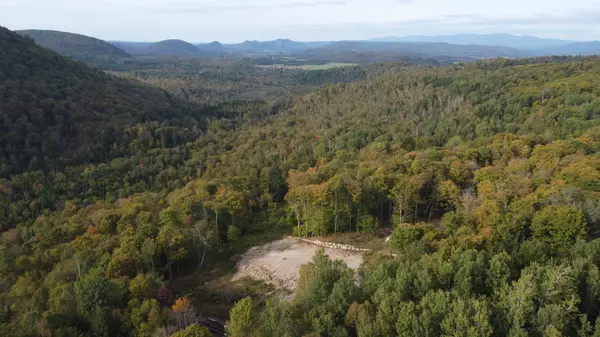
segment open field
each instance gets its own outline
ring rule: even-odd
[[[233,280],[238,280],[248,277],[253,279],[262,280],[270,284],[290,290],[294,290],[297,284],[299,271],[301,266],[311,261],[319,247],[308,243],[301,242],[291,237],[290,237],[264,245],[252,248],[245,253],[237,266],[238,270]],[[333,260],[343,260],[351,268],[356,269],[363,263],[363,257],[361,253],[344,251],[326,248],[325,251]]]
[[[352,63],[339,63],[334,62],[318,65],[314,65],[306,64],[308,65],[291,66],[279,64],[271,65],[257,66],[263,68],[277,68],[290,69],[313,70],[324,70],[341,67],[354,66],[358,64]]]

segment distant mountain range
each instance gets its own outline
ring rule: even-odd
[[[454,35],[424,36],[389,37],[378,38],[362,41],[330,41],[302,42],[285,39],[280,39],[269,41],[246,41],[235,44],[222,44],[216,41],[206,44],[198,44],[199,54],[232,53],[253,55],[258,54],[288,54],[303,53],[310,50],[324,48],[330,51],[334,49],[339,50],[344,48],[348,51],[363,52],[383,51],[399,53],[417,54],[431,57],[436,55],[451,56],[459,54],[476,58],[483,57],[521,57],[540,56],[556,54],[561,55],[581,55],[600,54],[600,42],[596,41],[586,42],[579,42],[567,40],[541,38],[530,36],[519,36],[507,34],[458,34]],[[132,54],[155,54],[148,48],[151,44],[141,44],[133,42],[115,42],[114,44]],[[169,51],[162,49],[164,53],[173,54],[181,54],[181,49],[174,48]],[[428,54],[431,50],[435,55]]]
[[[555,39],[547,39],[530,36],[519,36],[507,34],[455,34],[457,35],[417,36],[393,37],[374,38],[368,41],[385,42],[428,42],[445,43],[461,45],[478,45],[501,46],[510,47],[520,49],[531,50],[554,47],[563,46],[576,42],[572,41]]]
[[[455,35],[421,36],[391,37],[387,37],[371,39],[368,41],[377,42],[425,42],[446,43],[458,45],[480,45],[509,47],[531,52],[529,54],[537,56],[550,55],[585,55],[600,54],[600,42],[596,41],[584,42],[580,42],[568,40],[537,38],[532,36],[520,36],[508,34],[457,34]]]
[[[287,39],[279,39],[271,41],[247,41],[237,44],[230,44],[225,46],[231,51],[257,53],[291,53],[322,46],[330,44],[332,42],[300,42]]]
[[[31,38],[40,45],[58,52],[95,65],[100,62],[109,63],[119,62],[134,55],[184,55],[192,57],[216,57],[227,56],[258,57],[291,56],[314,59],[324,62],[349,62],[354,63],[384,61],[412,61],[431,64],[437,62],[450,63],[497,57],[515,58],[554,55],[585,55],[600,54],[600,41],[581,42],[555,39],[546,39],[529,36],[518,36],[507,34],[466,34],[431,36],[386,37],[362,41],[308,42],[300,42],[287,39],[280,39],[269,41],[246,41],[235,44],[223,44],[217,41],[200,44],[194,44],[181,40],[167,40],[154,43],[114,41],[109,43],[82,35],[52,31],[29,30],[18,32]]]
[[[589,42],[581,42],[568,44],[563,46],[551,47],[537,50],[537,52],[543,55],[596,55],[600,54],[600,41],[591,41]]]
[[[123,60],[133,58],[129,54],[115,46],[102,40],[78,34],[64,32],[45,30],[22,30],[15,32],[33,40],[39,45],[63,55],[71,57],[73,59],[97,65],[103,65],[119,63]]]
[[[139,42],[111,41],[111,44],[124,50],[132,55],[181,55],[201,57],[213,57],[229,53],[226,47],[217,41],[205,44],[195,45],[182,40],[173,39],[161,41],[155,43]]]
[[[444,43],[420,42],[384,42],[362,41],[342,41],[325,45],[320,47],[307,49],[307,52],[330,51],[345,51],[361,53],[362,52],[385,52],[410,56],[438,58],[436,57],[467,58],[476,59],[480,58],[503,57],[508,57],[512,58],[526,56],[527,53],[515,48],[499,46],[471,45],[460,45]]]

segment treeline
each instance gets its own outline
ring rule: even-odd
[[[217,104],[224,101],[254,100],[261,99],[269,101],[286,98],[292,94],[309,91],[323,84],[345,83],[367,79],[368,67],[345,67],[323,70],[310,71],[295,69],[260,67],[255,65],[256,61],[251,59],[213,59],[209,60],[201,59],[183,59],[172,57],[166,57],[139,61],[113,74],[120,76],[138,79],[144,82],[164,89],[175,95],[191,101],[207,104]]]

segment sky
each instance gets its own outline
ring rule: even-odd
[[[157,41],[167,39],[181,39],[191,42],[204,42],[217,41],[232,43],[247,40],[267,40],[286,38],[301,41],[357,40],[386,36],[433,35],[463,33],[505,33],[577,40],[600,40],[600,0],[0,0],[0,25],[13,30],[24,29],[49,29],[83,34],[106,40],[135,41]]]

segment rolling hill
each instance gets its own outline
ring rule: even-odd
[[[129,54],[113,45],[102,40],[87,36],[65,32],[46,30],[24,30],[16,32],[34,40],[38,45],[52,50],[58,53],[92,65],[107,65],[119,63],[123,60],[132,58]]]
[[[148,47],[154,43],[146,42],[139,42],[117,41],[109,41],[110,44],[132,55],[136,55],[143,54]]]
[[[315,48],[311,48],[298,53],[304,57],[311,58],[334,60],[342,58],[344,62],[363,62],[394,61],[410,59],[433,60],[445,63],[470,61],[487,58],[504,57],[514,58],[528,56],[529,52],[508,47],[471,45],[456,45],[444,43],[412,42],[382,42],[360,41],[342,41]]]
[[[148,54],[157,55],[195,55],[200,53],[200,49],[192,44],[189,43],[182,40],[165,40],[153,44],[149,46],[145,49],[144,53]]]
[[[229,54],[230,50],[229,52],[224,45],[217,41],[214,41],[209,43],[199,44],[196,46],[198,47],[200,51],[199,52],[202,56],[210,58],[211,57],[218,57]]]
[[[217,41],[213,41],[213,42],[202,44],[197,45],[197,47],[203,51],[208,51],[225,52],[226,50],[225,46],[219,42]]]
[[[311,48],[323,46],[329,44],[329,42],[300,42],[287,39],[276,39],[278,40],[266,41],[244,41],[243,43],[226,45],[227,48],[233,51],[255,53],[272,53],[283,54],[296,52]]]
[[[126,129],[136,125],[148,131],[139,149],[173,145],[194,137],[188,128],[197,125],[199,116],[189,103],[174,98],[163,91],[112,76],[38,46],[32,40],[0,27],[0,87],[0,178],[28,170],[60,169],[66,165],[100,162],[135,151],[135,139],[142,134],[132,133]],[[169,141],[162,144],[152,138],[161,136],[154,130],[176,124],[182,127],[168,136]]]
[[[400,37],[387,37],[371,39],[370,41],[379,42],[423,42],[446,43],[462,45],[478,45],[501,46],[530,50],[562,46],[575,42],[573,41],[554,39],[547,39],[530,36],[520,36],[508,34],[456,34],[454,35],[448,35],[426,36],[421,35]]]

